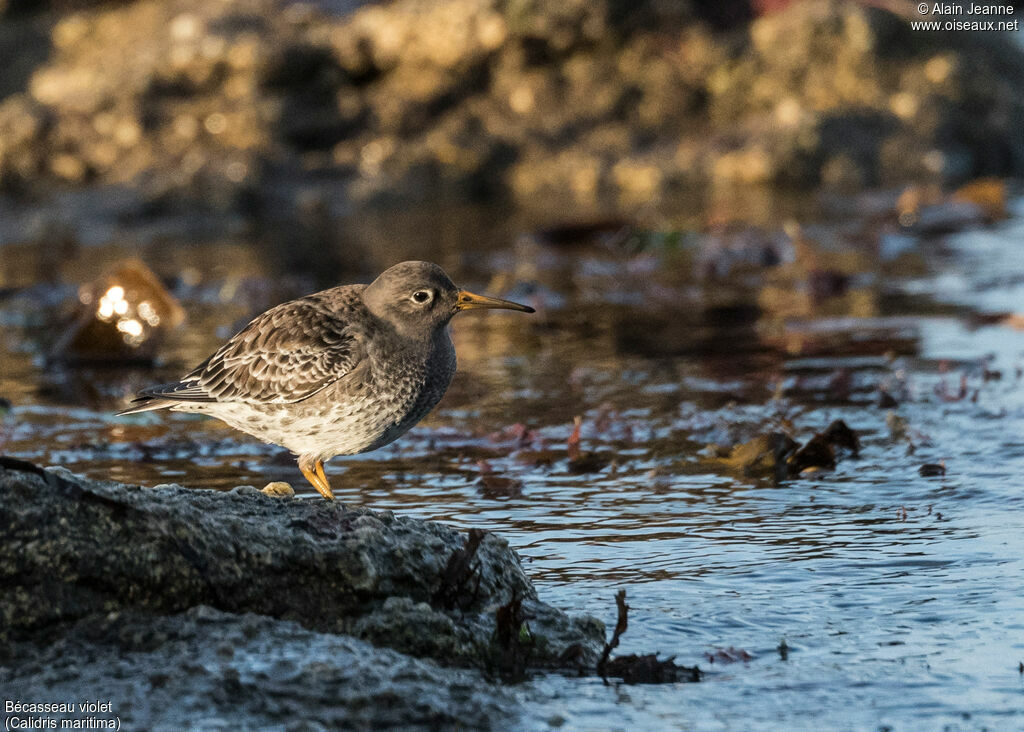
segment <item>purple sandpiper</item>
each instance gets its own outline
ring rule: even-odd
[[[394,441],[422,419],[437,404],[449,386],[456,369],[456,355],[447,324],[457,312],[470,309],[495,308],[534,312],[531,307],[460,290],[437,264],[409,261],[390,267],[369,285],[343,285],[278,305],[261,314],[179,382],[144,389],[120,415],[160,409],[207,414],[268,443],[282,445],[297,455],[300,471],[325,499],[334,498],[322,465],[332,457],[371,451]]]

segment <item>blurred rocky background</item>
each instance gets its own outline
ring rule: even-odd
[[[770,185],[798,191],[824,186],[841,190],[919,182],[955,184],[984,175],[1011,176],[1024,170],[1024,56],[1017,41],[999,33],[913,32],[914,5],[906,2],[629,0],[397,0],[387,3],[250,0],[143,0],[116,2],[7,0],[0,7],[0,192],[25,200],[68,189],[121,190],[120,215],[143,216],[171,211],[310,216],[351,206],[438,201],[496,201],[526,206],[626,210],[687,191],[734,185]]]

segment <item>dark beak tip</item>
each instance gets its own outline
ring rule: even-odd
[[[532,307],[523,305],[523,312],[532,314],[536,312],[536,310]]]

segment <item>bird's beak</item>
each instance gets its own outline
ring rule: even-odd
[[[488,308],[493,309],[506,309],[519,311],[529,313],[536,311],[531,307],[506,300],[479,295],[463,290],[459,292],[455,310],[462,310]]]

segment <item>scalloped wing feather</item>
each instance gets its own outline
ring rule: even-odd
[[[361,341],[343,313],[334,312],[318,299],[305,298],[277,306],[258,317],[182,381],[193,399],[207,397],[219,401],[237,401],[267,403],[292,403],[308,398],[339,379],[352,370],[362,357]],[[174,398],[184,398],[180,392]]]
[[[176,402],[294,403],[308,398],[352,372],[363,358],[362,329],[353,327],[353,316],[359,306],[358,289],[345,287],[278,305],[257,317],[209,358],[177,383],[152,387],[141,392],[127,413],[171,405]]]

